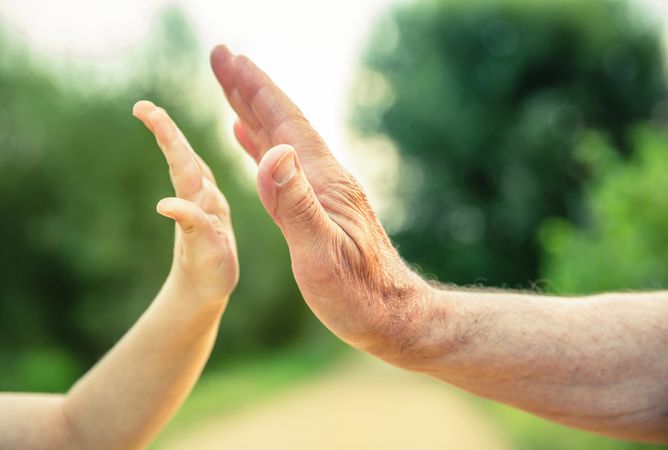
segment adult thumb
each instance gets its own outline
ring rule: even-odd
[[[290,247],[306,244],[311,245],[319,241],[333,231],[333,223],[320,203],[301,166],[295,149],[288,145],[282,144],[274,147],[265,153],[260,162],[257,180],[259,195],[266,209],[281,229]]]

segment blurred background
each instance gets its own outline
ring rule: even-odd
[[[167,108],[215,172],[231,204],[240,251],[241,281],[226,312],[218,343],[203,378],[180,413],[155,443],[154,449],[314,449],[603,449],[620,450],[660,448],[610,440],[566,429],[384,365],[349,351],[325,330],[303,304],[292,277],[287,247],[256,196],[253,165],[230,136],[233,116],[207,67],[207,52],[218,41],[252,57],[296,100],[336,153],[369,190],[384,223],[405,259],[427,277],[459,284],[542,290],[562,294],[668,287],[668,81],[666,54],[668,8],[662,1],[582,0],[363,0],[321,3],[306,0],[221,2],[202,0],[183,2],[0,0],[0,316],[0,390],[63,392],[122,336],[158,292],[170,265],[173,225],[153,212],[156,202],[171,193],[165,162],[149,134],[129,113],[135,100],[150,99]]]

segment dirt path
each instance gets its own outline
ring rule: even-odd
[[[441,449],[464,450],[506,450],[511,449],[502,432],[473,406],[464,394],[430,379],[398,370],[365,356],[359,356],[321,376],[233,415],[213,420],[176,437],[160,448],[167,450],[334,450],[434,450]]]

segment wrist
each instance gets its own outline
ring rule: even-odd
[[[454,313],[453,298],[447,292],[428,283],[416,274],[411,272],[413,277],[412,286],[412,295],[404,299],[401,308],[389,320],[388,332],[383,335],[380,344],[372,352],[382,359],[393,364],[406,369],[421,372],[429,372],[440,360],[453,351],[455,342],[452,322]]]
[[[221,316],[224,311],[228,301],[229,297],[209,290],[195,282],[190,280],[180,272],[172,270],[166,280],[160,292],[159,296],[174,309],[186,317],[200,317],[211,318]]]
[[[163,289],[169,292],[176,300],[187,304],[194,309],[200,308],[209,309],[224,309],[229,298],[229,292],[221,290],[222,281],[215,279],[200,279],[204,277],[195,276],[179,267],[173,267],[166,279]]]

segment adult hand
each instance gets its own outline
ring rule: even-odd
[[[621,438],[668,444],[668,401],[668,360],[664,351],[668,337],[668,292],[615,294],[569,299],[501,290],[493,291],[431,287],[404,264],[383,230],[359,184],[342,168],[296,106],[246,57],[236,56],[220,45],[211,54],[212,67],[240,121],[234,127],[239,142],[258,163],[258,189],[263,203],[283,232],[290,249],[294,274],[305,299],[318,318],[343,340],[400,366],[429,374],[481,396],[500,401],[563,424]]]
[[[260,197],[265,207],[280,228],[289,246],[294,275],[305,300],[316,315],[330,330],[347,342],[389,360],[394,360],[412,346],[404,331],[409,327],[420,326],[420,302],[428,291],[426,283],[409,269],[396,252],[375,214],[363,190],[354,178],[337,162],[322,139],[291,100],[247,57],[234,55],[224,46],[217,46],[211,54],[212,68],[229,101],[239,117],[234,129],[237,139],[259,166],[257,184]]]

